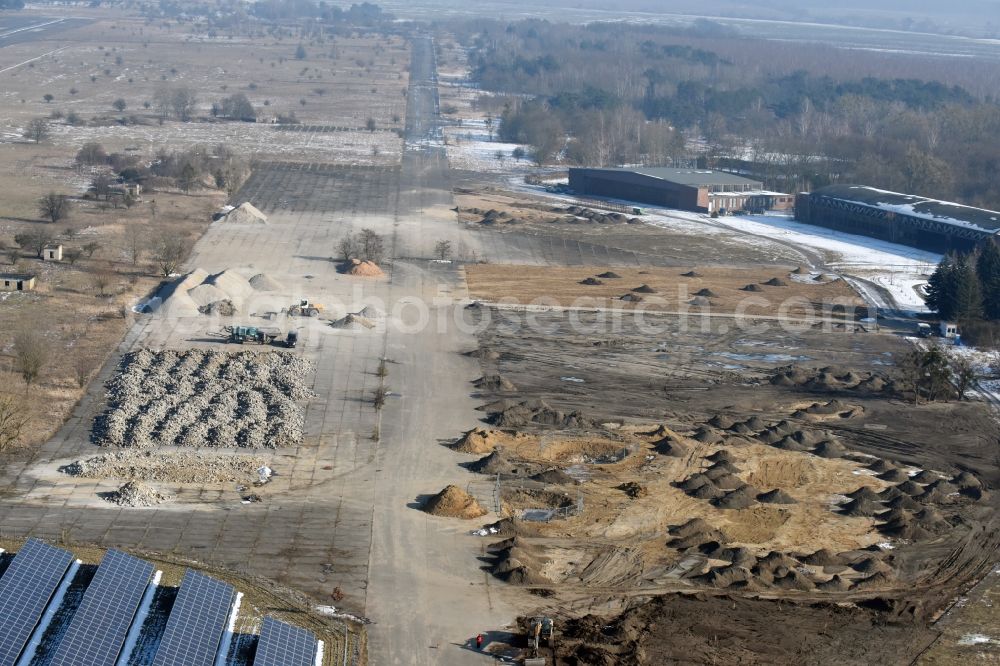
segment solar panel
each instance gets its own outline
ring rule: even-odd
[[[213,666],[236,594],[232,586],[189,569],[183,578],[178,595],[167,622],[166,628],[153,662],[153,666]]]
[[[115,666],[132,622],[154,570],[154,565],[117,550],[112,549],[107,551],[98,569],[54,654],[49,666]]]
[[[307,630],[288,624],[267,616],[264,620],[254,660],[252,666],[314,666],[318,641],[312,633]]]
[[[18,552],[0,580],[0,666],[13,666],[26,646],[58,587],[74,559],[71,553],[30,538]]]

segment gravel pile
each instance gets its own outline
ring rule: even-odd
[[[216,483],[249,482],[257,478],[257,470],[266,464],[264,457],[249,455],[217,455],[192,452],[185,452],[164,454],[151,451],[121,450],[75,461],[61,468],[61,472],[74,476],[99,479],[112,478],[156,482],[189,483]]]
[[[109,502],[120,506],[133,507],[147,507],[156,505],[164,501],[166,497],[158,493],[151,487],[141,481],[129,481],[124,484],[116,491],[102,494],[102,498]]]
[[[143,448],[174,445],[204,447],[274,448],[295,445],[302,440],[303,410],[297,402],[310,396],[305,380],[312,370],[309,362],[285,352],[256,353],[251,351],[229,352],[196,349],[180,352],[143,350],[127,354],[121,361],[118,374],[107,383],[108,407],[95,421],[91,439],[98,445]]]

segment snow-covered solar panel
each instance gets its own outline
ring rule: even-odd
[[[166,628],[153,662],[153,666],[212,666],[215,661],[236,594],[235,587],[188,569],[183,579],[175,602],[168,619]]]
[[[50,666],[114,666],[119,656],[131,625],[154,571],[154,565],[117,550],[107,551],[98,569],[56,650]]]
[[[288,624],[267,616],[264,620],[254,660],[253,666],[314,666],[318,642],[315,636],[307,630]]]
[[[26,646],[74,559],[71,553],[30,538],[18,552],[0,580],[0,666],[14,666]]]

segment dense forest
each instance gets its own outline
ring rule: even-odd
[[[945,320],[957,321],[962,324],[963,337],[973,344],[994,347],[1000,344],[1000,245],[991,239],[980,246],[975,252],[968,254],[950,254],[944,257],[929,281],[927,304]]]
[[[481,102],[502,118],[499,133],[504,140],[530,144],[539,163],[554,161],[595,165],[666,165],[697,156],[702,165],[743,170],[763,178],[772,188],[789,191],[849,181],[1000,209],[1000,184],[994,176],[1000,169],[1000,106],[993,96],[1000,81],[1000,72],[989,63],[843,50],[821,45],[778,42],[742,37],[708,20],[685,29],[623,24],[569,25],[530,20],[512,23],[489,21],[455,21],[448,27],[468,51],[475,82],[484,90],[499,94]]]

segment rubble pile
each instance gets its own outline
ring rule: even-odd
[[[303,411],[298,402],[310,396],[305,380],[311,373],[311,363],[285,352],[258,353],[249,351],[231,352],[193,349],[184,352],[142,350],[128,354],[121,361],[118,374],[107,383],[108,407],[95,421],[91,439],[98,445],[143,448],[171,445],[201,447],[275,448],[295,445],[302,440]]]

